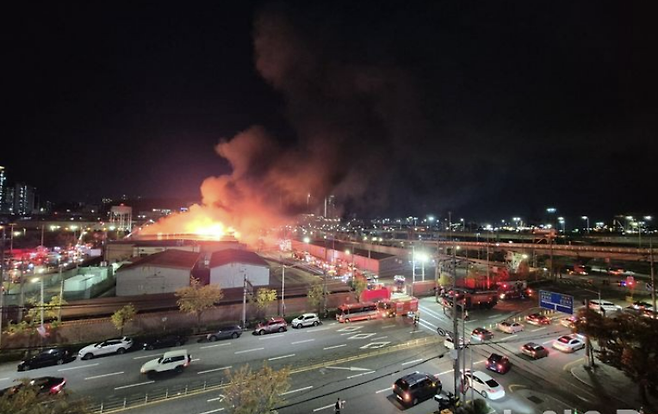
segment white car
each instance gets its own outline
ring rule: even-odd
[[[179,373],[191,363],[191,357],[186,349],[178,350],[166,352],[162,357],[148,361],[141,367],[140,372],[148,375],[154,373],[173,371]]]
[[[560,351],[568,353],[574,352],[585,347],[585,342],[574,336],[566,335],[562,336],[553,342],[552,347]]]
[[[444,340],[444,346],[449,349],[455,349],[454,343],[454,339],[451,336],[447,335]],[[460,343],[460,349],[464,347],[464,339],[462,338],[461,337],[459,341]]]
[[[505,392],[503,386],[501,385],[489,375],[481,371],[464,370],[463,379],[469,387],[473,387],[475,391],[481,394],[484,399],[488,398],[492,400],[496,400],[505,397]]]
[[[505,333],[514,334],[518,332],[520,332],[524,330],[524,325],[517,322],[509,322],[505,321],[497,324],[497,329]]]
[[[89,345],[81,349],[78,354],[78,358],[85,360],[91,359],[98,356],[115,353],[122,354],[132,347],[134,341],[129,337],[124,337],[120,338],[116,338],[105,340],[105,341]]]
[[[321,322],[317,314],[313,313],[305,313],[292,320],[291,324],[293,328],[301,328],[307,326],[318,326]]]

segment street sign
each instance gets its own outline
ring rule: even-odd
[[[548,291],[540,290],[539,293],[539,306],[542,308],[561,312],[570,314],[574,315],[573,305],[574,301],[572,296]]]

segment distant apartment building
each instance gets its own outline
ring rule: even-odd
[[[4,212],[5,196],[5,187],[6,183],[5,168],[2,166],[0,166],[0,212]]]
[[[18,183],[14,186],[13,209],[13,214],[20,215],[28,215],[32,214],[35,208],[35,187],[33,187],[24,183]]]

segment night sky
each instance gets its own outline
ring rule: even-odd
[[[117,6],[113,3],[38,5],[6,12],[3,33],[3,141],[0,159],[10,180],[34,184],[44,199],[91,201],[122,195],[198,199],[204,178],[232,173],[231,165],[214,150],[221,139],[242,170],[231,179],[268,194],[262,202],[278,199],[288,213],[303,211],[302,196],[310,192],[316,200],[333,193],[343,199],[347,212],[366,216],[445,214],[484,220],[516,216],[537,217],[548,206],[557,206],[559,214],[608,219],[614,214],[655,214],[657,130],[655,33],[649,10],[629,9],[625,3],[573,2],[265,2],[238,1],[204,5],[178,2],[174,8],[157,1],[148,6]],[[260,137],[230,144],[239,133]]]

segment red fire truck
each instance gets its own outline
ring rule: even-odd
[[[395,297],[388,299],[382,300],[377,303],[378,310],[383,318],[392,317],[399,315],[407,315],[418,311],[418,300],[416,297],[406,296]]]

